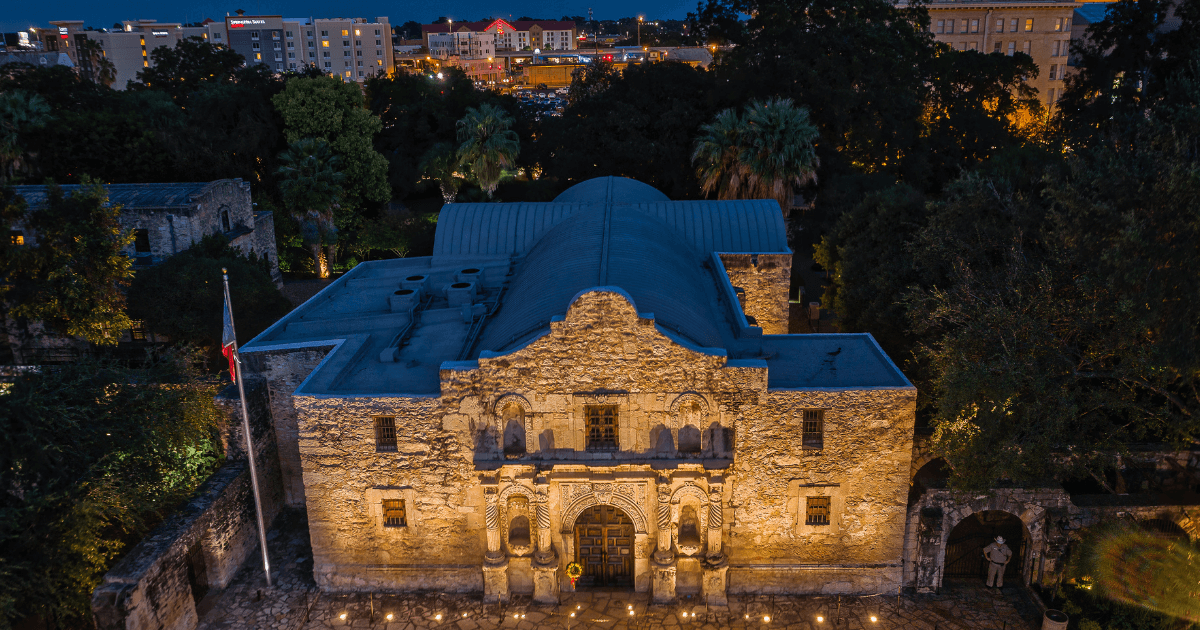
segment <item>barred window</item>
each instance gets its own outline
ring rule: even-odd
[[[807,497],[806,502],[806,525],[828,525],[830,522],[830,497]]]
[[[804,448],[813,448],[818,449],[823,448],[824,410],[805,410],[803,414],[802,443]]]
[[[616,405],[595,405],[585,407],[585,417],[587,437],[586,450],[615,450],[617,446],[617,422],[618,414]]]
[[[383,504],[384,527],[407,527],[406,517],[405,504],[403,499],[384,499]]]
[[[395,419],[394,417],[375,417],[375,426],[376,448],[377,452],[393,452],[397,450]]]

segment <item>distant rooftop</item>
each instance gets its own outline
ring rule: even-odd
[[[563,316],[574,297],[591,289],[620,290],[666,337],[696,350],[767,366],[771,388],[912,387],[868,335],[764,335],[746,322],[720,263],[719,253],[789,253],[781,211],[774,201],[672,202],[654,188],[623,178],[599,178],[576,185],[548,204],[450,204],[442,209],[432,257],[368,262],[359,265],[243,347],[245,353],[318,346],[338,346],[296,393],[339,396],[438,395],[442,364],[510,353],[547,332],[552,319]],[[482,287],[472,306],[453,306],[447,287],[472,280]],[[389,306],[404,288],[423,286],[424,297],[412,313]]]
[[[1089,25],[1103,20],[1106,16],[1108,8],[1116,2],[1086,2],[1075,9],[1075,14],[1082,17]]]
[[[173,208],[190,206],[194,202],[194,198],[202,194],[212,182],[197,182],[195,183],[146,183],[124,184],[107,184],[103,187],[108,191],[110,204],[118,204],[126,208]],[[12,187],[33,208],[45,206],[48,196],[47,186],[22,185]],[[82,185],[61,185],[64,195],[68,195],[80,189]]]

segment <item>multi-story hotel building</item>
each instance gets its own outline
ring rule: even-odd
[[[430,36],[434,34],[455,32],[491,33],[494,37],[496,51],[531,50],[572,50],[576,48],[576,24],[570,21],[508,21],[499,19],[490,22],[486,21],[423,25],[422,32],[426,48],[430,50]]]
[[[1028,79],[1028,84],[1037,89],[1043,104],[1052,105],[1062,94],[1070,47],[1073,13],[1080,3],[1060,0],[1025,0],[1013,2],[951,0],[933,2],[926,5],[930,15],[930,28],[936,40],[947,44],[956,50],[977,50],[981,52],[1011,55],[1020,52],[1030,55],[1039,69],[1038,77]]]
[[[154,20],[123,20],[120,29],[96,30],[84,30],[82,20],[71,20],[52,21],[50,28],[33,28],[29,30],[45,50],[62,52],[68,55],[83,77],[92,80],[97,79],[91,57],[82,52],[84,41],[91,39],[99,44],[103,55],[114,65],[115,77],[111,87],[123,90],[129,81],[137,81],[137,73],[148,67],[151,62],[150,52],[161,46],[174,47],[180,40],[189,37],[211,38],[214,34],[211,22],[203,26],[186,26],[176,22],[161,23]]]
[[[226,17],[224,38],[228,46],[245,57],[248,63],[263,63],[276,72],[298,70],[310,65],[348,80],[361,82],[379,73],[390,74],[394,68],[394,58],[390,38],[391,28],[387,17],[377,17],[373,22],[363,18],[318,19],[239,15]],[[223,39],[214,35],[214,41],[218,43]]]

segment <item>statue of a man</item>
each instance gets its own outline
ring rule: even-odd
[[[991,587],[1001,588],[1003,584],[1003,578],[1006,567],[1012,556],[1012,551],[1005,543],[1005,539],[1001,536],[997,536],[994,542],[983,549],[983,554],[989,565],[986,586]]]

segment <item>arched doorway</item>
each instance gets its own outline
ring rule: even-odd
[[[575,545],[575,561],[581,565],[583,573],[577,583],[577,587],[601,586],[632,586],[634,570],[634,527],[630,518],[620,509],[611,505],[596,505],[582,512],[576,520],[574,529]]]
[[[1014,555],[1005,570],[1004,581],[1016,584],[1022,580],[1023,562],[1027,552],[1028,540],[1023,522],[1017,517],[1007,512],[996,510],[986,510],[971,514],[958,523],[950,533],[946,543],[943,579],[978,579],[981,583],[986,579],[988,565],[983,556],[983,549],[998,536],[1003,537]]]

